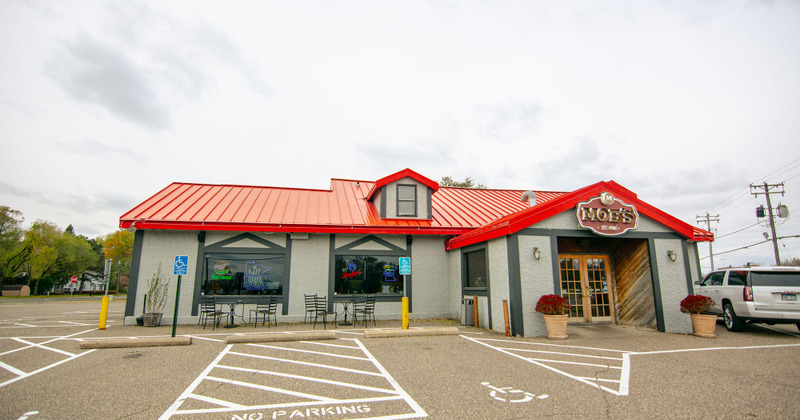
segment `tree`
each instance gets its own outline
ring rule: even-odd
[[[105,259],[113,259],[112,272],[116,266],[116,276],[115,287],[118,293],[120,284],[127,285],[127,279],[129,275],[130,263],[132,253],[134,238],[134,234],[125,229],[121,229],[116,232],[108,234],[101,238],[98,238],[98,242],[102,242]]]
[[[479,184],[475,185],[471,177],[467,177],[464,181],[455,181],[452,177],[448,176],[443,176],[439,183],[441,186],[452,187],[471,188],[484,189],[488,188],[483,184]]]
[[[13,277],[18,274],[25,261],[30,250],[24,246],[23,238],[24,232],[21,225],[24,220],[20,211],[12,209],[6,206],[0,206],[0,282],[4,282],[8,278]]]

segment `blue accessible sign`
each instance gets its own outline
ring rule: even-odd
[[[400,257],[399,260],[399,274],[402,275],[410,275],[411,273],[411,258],[409,257]]]
[[[188,256],[175,256],[174,267],[174,275],[187,275]]]

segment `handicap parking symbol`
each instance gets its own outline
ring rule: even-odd
[[[174,275],[187,275],[188,256],[175,256],[174,267]]]

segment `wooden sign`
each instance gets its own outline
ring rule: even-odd
[[[597,234],[611,236],[622,234],[629,230],[637,229],[638,221],[638,214],[634,206],[625,203],[617,199],[610,192],[603,192],[597,197],[585,202],[579,202],[576,208],[578,222],[581,227],[591,230]]]

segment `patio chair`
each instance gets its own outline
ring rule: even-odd
[[[212,318],[212,329],[219,325],[220,320],[227,316],[227,312],[217,309],[216,301],[216,297],[204,297],[201,303],[200,316],[198,321],[198,325],[202,322],[204,330],[209,317]]]
[[[259,315],[262,317],[262,325],[270,326],[270,319],[272,319],[272,323],[277,326],[276,315],[277,301],[274,296],[271,296],[259,298],[256,303],[256,308],[250,310],[250,316],[251,322],[254,312],[255,314],[255,322],[254,327],[257,327]]]
[[[324,296],[320,297],[316,297],[314,300],[314,308],[315,306],[314,315],[313,328],[315,329],[319,318],[322,317],[324,329],[326,329],[327,317],[329,313],[327,307],[327,298]],[[335,320],[334,318],[334,325],[336,321],[336,316],[334,312]]]
[[[305,307],[304,322],[312,323],[312,318],[316,309],[316,305],[315,301],[318,295],[315,294],[304,294],[305,302]]]
[[[354,307],[354,323],[357,323],[360,315],[363,320],[365,328],[370,318],[371,318],[375,327],[376,323],[374,312],[375,307],[376,299],[374,295],[367,295],[364,300],[358,303]]]

